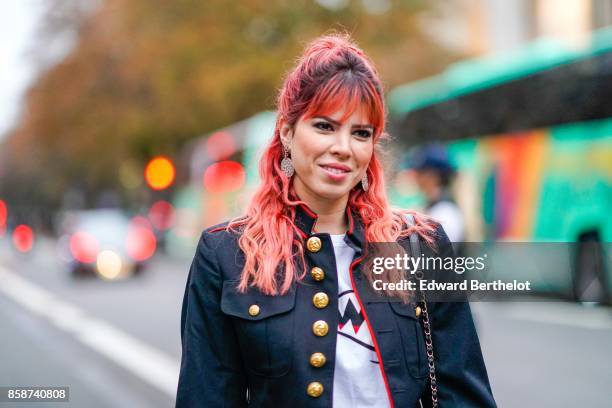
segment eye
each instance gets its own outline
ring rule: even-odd
[[[327,131],[332,131],[334,130],[333,126],[329,123],[328,122],[320,121],[321,122],[316,122],[313,126],[318,129],[320,130]]]
[[[366,139],[371,137],[372,136],[372,132],[366,129],[359,129],[354,132],[355,135],[361,138],[362,138]]]

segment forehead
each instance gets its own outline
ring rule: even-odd
[[[368,125],[372,126],[372,122],[367,111],[366,107],[360,107],[351,112],[347,107],[335,111],[331,113],[326,112],[324,113],[317,113],[312,117],[317,117],[324,116],[337,122],[342,123],[358,124],[363,125]]]

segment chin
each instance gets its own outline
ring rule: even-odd
[[[342,198],[349,194],[350,189],[343,187],[342,188],[334,186],[326,187],[321,188],[321,187],[312,190],[322,198],[328,200],[334,200]]]

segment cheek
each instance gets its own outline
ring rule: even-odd
[[[316,135],[309,135],[302,133],[295,138],[294,145],[292,151],[292,157],[294,164],[302,168],[314,166],[314,163],[319,156],[325,154],[327,148]]]
[[[368,144],[364,143],[358,147],[355,151],[355,158],[357,163],[359,167],[366,168],[368,165],[373,155],[373,151],[374,151],[372,143]]]

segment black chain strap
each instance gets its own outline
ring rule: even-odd
[[[426,351],[428,363],[432,402],[432,408],[438,408],[437,388],[437,384],[435,368],[434,353],[431,331],[431,327],[425,294],[421,291],[419,291],[421,298],[422,320],[425,339]],[[409,238],[411,246],[411,252],[413,256],[419,256],[420,251],[420,247],[418,235],[416,233],[412,233]],[[415,225],[414,216],[407,214],[408,225]],[[414,276],[419,280],[423,278],[423,272],[419,270],[415,272]]]
[[[423,292],[420,292],[422,296],[422,311],[423,319],[422,319],[425,338],[426,351],[428,360],[429,373],[432,402],[432,408],[438,408],[437,390],[437,386],[434,357],[433,344],[431,333],[431,328],[427,305]]]

